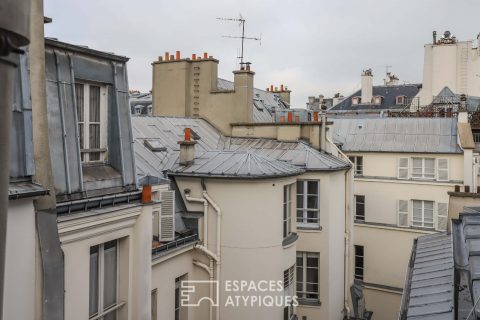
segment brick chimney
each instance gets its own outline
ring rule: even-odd
[[[250,64],[246,64],[246,66],[237,71],[233,71],[234,77],[234,103],[236,116],[235,117],[238,122],[253,122],[253,105],[254,83],[254,77],[255,73],[250,70]]]
[[[282,83],[280,86],[280,88],[276,87],[275,87],[273,91],[273,85],[270,86],[272,92],[278,94],[281,98],[284,101],[289,104],[290,104],[290,100],[291,90],[288,89],[286,85],[285,87]]]
[[[365,69],[367,70],[363,70],[361,77],[361,103],[364,104],[369,104],[372,102],[373,94],[373,77],[372,70],[370,69]]]
[[[191,129],[189,128],[185,128],[184,131],[184,140],[178,142],[180,146],[179,163],[180,165],[187,166],[193,164],[195,155],[195,145],[197,142],[191,139]]]

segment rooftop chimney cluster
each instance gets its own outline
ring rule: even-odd
[[[282,92],[287,92],[289,91],[287,87],[282,84],[280,85],[280,89],[272,84],[269,88],[268,86],[266,89],[266,91],[277,93]]]
[[[177,50],[175,54],[171,54],[167,51],[166,51],[164,56],[165,57],[161,56],[158,57],[158,61],[162,62],[163,61],[167,62],[168,61],[174,61],[185,60],[189,61],[192,60],[198,60],[213,59],[213,56],[209,56],[207,52],[203,52],[203,57],[199,54],[198,56],[196,53],[192,53],[191,58],[182,58],[181,56],[181,52]]]

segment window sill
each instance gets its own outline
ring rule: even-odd
[[[321,307],[321,301],[317,300],[311,300],[299,298],[298,299],[299,306],[316,307]]]
[[[291,233],[291,234],[284,238],[282,242],[282,244],[283,248],[287,248],[294,244],[297,240],[298,238],[298,234],[296,233]]]
[[[322,231],[322,226],[307,226],[303,225],[305,226],[297,226],[297,231],[302,232],[318,232]]]

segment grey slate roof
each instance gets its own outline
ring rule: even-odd
[[[361,119],[347,118],[333,119],[333,139],[336,144],[341,146],[341,150],[349,152],[395,152],[418,153],[460,153],[462,152],[457,143],[457,127],[456,118],[365,118]]]
[[[406,315],[401,319],[444,320],[454,319],[454,266],[452,237],[442,233],[418,237],[416,243],[410,264],[409,274],[407,276],[407,283],[402,308]]]
[[[373,96],[382,96],[383,100],[381,104],[364,104],[352,105],[352,97],[361,96],[361,89],[355,92],[336,105],[329,109],[329,112],[354,111],[359,110],[364,111],[369,110],[380,111],[384,110],[405,109],[405,105],[396,105],[396,97],[401,95],[407,97],[407,100],[415,97],[420,89],[422,84],[406,84],[402,85],[376,86],[373,86]]]
[[[436,101],[442,101],[442,98],[451,98],[453,103],[454,102],[460,103],[460,96],[462,95],[454,93],[449,87],[444,87],[434,99],[434,103]],[[467,107],[468,111],[475,111],[479,109],[480,105],[480,97],[471,96],[467,96]]]
[[[274,114],[275,110],[284,110],[288,108],[288,104],[282,100],[279,94],[274,93],[254,88],[254,107],[253,118],[254,122],[274,122]],[[217,81],[217,86],[219,90],[234,90],[234,83],[230,81],[223,79],[219,78]]]
[[[179,150],[178,141],[183,138],[183,131],[187,126],[193,130],[193,137],[197,136],[195,148],[195,163],[191,169],[184,169],[184,174],[193,175],[198,169],[198,174],[216,175],[220,177],[227,175],[234,177],[233,171],[238,176],[247,177],[263,177],[274,171],[280,172],[284,175],[299,174],[300,170],[323,171],[341,170],[349,167],[348,163],[329,154],[315,150],[303,142],[283,142],[271,139],[255,138],[233,138],[224,136],[208,122],[202,119],[193,118],[134,116],[132,122],[134,141],[134,147],[136,154],[137,179],[147,176],[162,176],[163,171],[180,172],[178,164]],[[153,152],[145,144],[145,140],[156,147],[163,147],[156,149],[161,151]],[[221,166],[222,160],[229,163]],[[266,160],[272,163],[267,165]]]

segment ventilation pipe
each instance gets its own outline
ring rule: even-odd
[[[321,116],[321,130],[320,149],[324,151],[326,151],[326,143],[327,139],[326,134],[326,115],[323,113]]]

